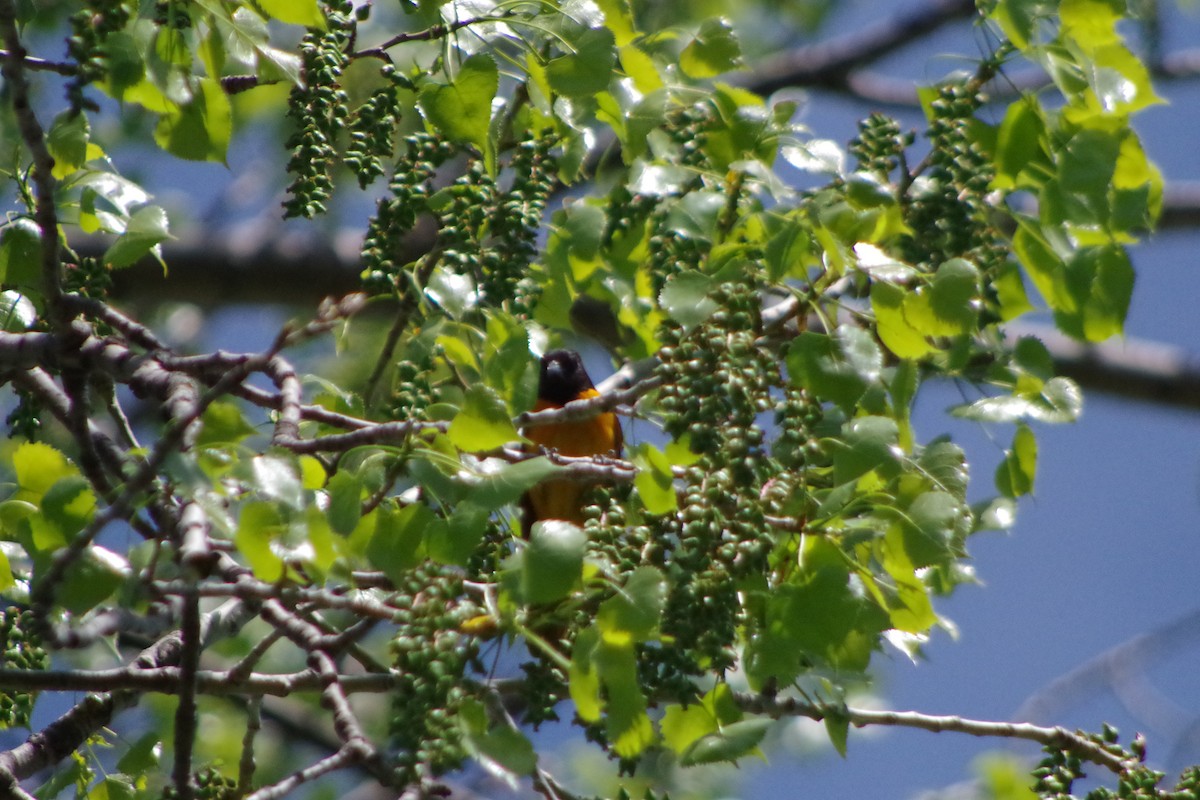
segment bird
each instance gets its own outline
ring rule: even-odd
[[[623,434],[617,415],[609,410],[588,419],[530,427],[524,433],[525,437],[542,448],[565,456],[580,457],[606,455],[620,456],[623,445]],[[578,352],[567,349],[555,349],[541,356],[538,390],[534,411],[561,408],[570,402],[599,396]],[[587,486],[572,480],[547,480],[529,489],[522,499],[522,535],[527,539],[535,522],[552,519],[583,524],[583,501]]]

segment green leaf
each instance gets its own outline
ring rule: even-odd
[[[504,402],[495,390],[485,384],[475,383],[467,389],[464,405],[451,423],[448,432],[449,439],[459,449],[469,452],[477,452],[491,450],[520,439]]]
[[[96,498],[87,481],[81,475],[63,477],[47,490],[42,500],[41,509],[46,522],[54,526],[64,542],[74,537],[94,516],[96,505]]]
[[[684,73],[693,78],[711,78],[732,70],[741,69],[744,65],[740,46],[729,21],[722,18],[710,18],[704,22],[696,36],[684,49],[680,56],[679,64]]]
[[[667,583],[661,572],[653,566],[642,566],[634,570],[618,593],[601,604],[597,616],[596,624],[606,642],[622,643],[647,641],[657,628],[666,602],[667,592]]]
[[[362,516],[363,482],[351,471],[342,469],[329,479],[326,488],[329,502],[325,510],[331,528],[340,535],[349,536],[357,526]]]
[[[603,13],[605,26],[613,32],[617,44],[623,47],[635,39],[638,34],[628,0],[597,0],[597,4]]]
[[[451,319],[459,320],[479,303],[480,295],[471,276],[455,272],[439,265],[434,271],[425,287],[425,294],[446,312]]]
[[[998,189],[1010,189],[1031,184],[1039,186],[1046,173],[1053,168],[1046,149],[1046,124],[1040,107],[1033,97],[1020,98],[1010,105],[998,132],[996,158],[996,174],[993,184]]]
[[[49,445],[39,442],[22,442],[12,454],[12,465],[18,487],[18,491],[12,499],[39,504],[49,489],[62,479],[80,475],[78,469],[60,452]]]
[[[38,507],[32,503],[26,501],[10,499],[0,502],[0,529],[8,539],[17,539],[29,519],[38,515]]]
[[[956,257],[941,264],[928,287],[905,298],[903,309],[905,319],[916,329],[927,336],[954,336],[973,332],[978,324],[979,271],[972,263]]]
[[[834,481],[839,484],[854,480],[873,470],[891,473],[898,469],[898,461],[902,454],[898,447],[899,433],[896,421],[888,417],[874,416],[864,416],[848,421],[843,427],[843,436],[834,455]]]
[[[234,539],[235,546],[257,578],[267,583],[275,583],[283,577],[285,568],[282,560],[271,547],[273,541],[284,533],[286,526],[275,504],[259,501],[248,503],[242,506]]]
[[[672,465],[666,454],[647,442],[640,445],[633,458],[634,464],[639,468],[634,483],[639,496],[648,513],[656,515],[670,513],[677,509],[677,502]]]
[[[57,593],[56,598],[63,608],[73,614],[82,615],[106,600],[122,586],[130,571],[128,563],[121,557],[102,547],[92,546],[69,567]]]
[[[153,731],[143,735],[130,745],[117,763],[117,769],[126,774],[137,776],[145,775],[158,767],[161,761],[162,749],[161,732]]]
[[[955,407],[950,411],[955,416],[981,422],[1015,422],[1023,420],[1031,420],[1050,423],[1074,422],[1082,411],[1083,398],[1078,386],[1068,378],[1059,376],[1047,381],[1037,395],[1008,395],[984,398],[967,405]]]
[[[499,75],[495,61],[486,53],[479,53],[465,60],[452,82],[447,85],[427,83],[421,87],[418,103],[425,117],[450,140],[472,144],[485,153],[489,152],[489,134],[493,100],[498,89]]]
[[[691,766],[724,762],[736,763],[737,759],[753,754],[758,753],[758,746],[763,740],[773,721],[768,718],[753,718],[722,727],[719,732],[707,734],[696,741],[680,756],[681,766]]]
[[[665,222],[668,229],[683,236],[707,241],[711,239],[716,229],[717,221],[725,206],[726,200],[722,193],[714,191],[695,191],[687,194],[672,205]]]
[[[960,498],[965,497],[969,477],[965,453],[958,445],[947,439],[933,441],[923,449],[917,463],[938,488]]]
[[[837,338],[811,332],[803,332],[789,346],[786,357],[789,377],[793,384],[806,389],[819,398],[832,401],[848,411],[852,409],[867,389],[868,382],[877,377],[883,360],[877,346],[862,339],[870,335],[862,331],[855,333],[844,326],[838,329]]]
[[[1088,51],[1119,41],[1116,25],[1124,16],[1125,2],[1116,3],[1105,0],[1061,0],[1059,7],[1059,16],[1062,23],[1064,33],[1074,39]]]
[[[129,776],[117,773],[104,776],[100,781],[89,790],[86,800],[133,800],[137,796],[137,792]]]
[[[1012,261],[1007,261],[1001,265],[992,282],[992,288],[995,293],[999,306],[999,313],[1002,321],[1007,322],[1033,310],[1033,307],[1029,301],[1019,266]]]
[[[136,39],[127,31],[115,31],[108,34],[103,40],[102,49],[105,67],[104,78],[99,83],[100,88],[116,100],[121,101],[126,91],[142,82],[146,72],[145,60]]]
[[[554,91],[567,97],[578,98],[590,96],[607,89],[612,76],[616,58],[614,33],[609,28],[590,28],[584,32],[574,44],[575,52],[552,59],[546,64],[546,73],[550,84]]]
[[[464,473],[460,472],[457,477],[469,488],[471,502],[488,510],[496,510],[515,502],[530,488],[564,469],[541,456],[512,464],[496,459],[490,459],[485,463],[499,465],[494,469],[490,469],[482,474],[464,478]]]
[[[164,113],[155,129],[154,137],[159,146],[177,157],[188,160],[225,162],[232,131],[232,112],[229,99],[217,81],[211,78],[204,78],[197,81],[191,100],[177,110]]]
[[[995,483],[999,492],[1005,497],[1015,498],[1032,492],[1036,475],[1037,458],[1038,452],[1036,438],[1032,430],[1023,423],[1018,425],[1014,437],[1012,447],[1005,452],[1005,457],[996,470]]]
[[[265,497],[279,501],[294,510],[301,510],[306,504],[298,469],[294,461],[288,458],[263,455],[252,459],[250,480],[255,489]]]
[[[742,720],[744,716],[727,683],[719,682],[702,697],[699,703],[692,703],[685,707],[674,705],[668,706],[660,725],[664,743],[678,754],[683,753],[692,744],[707,734],[717,732],[721,726],[730,726]]]
[[[849,726],[849,717],[844,714],[835,713],[831,711],[826,713],[823,722],[827,735],[838,754],[842,757],[846,758]]]
[[[258,6],[272,17],[282,22],[300,25],[310,28],[325,29],[325,19],[316,0],[258,0]]]
[[[1010,530],[1015,523],[1017,506],[1016,501],[1006,497],[999,497],[973,507],[972,512],[976,520],[975,530]]]
[[[871,287],[870,296],[872,308],[875,314],[879,338],[889,350],[899,358],[919,359],[936,349],[927,341],[922,331],[909,322],[905,315],[905,290],[897,286],[883,282],[874,282]]]
[[[670,317],[681,324],[686,331],[706,321],[720,306],[708,296],[714,285],[714,279],[697,270],[689,270],[672,275],[666,282],[659,296],[659,304]]]
[[[1102,108],[1108,113],[1124,115],[1131,114],[1152,105],[1164,102],[1154,91],[1150,72],[1145,63],[1121,42],[1114,42],[1098,48],[1092,55],[1092,67],[1088,72],[1089,82]]]
[[[906,519],[903,528],[905,549],[916,568],[945,563],[951,558],[950,542],[965,512],[963,505],[959,499],[944,491],[930,491],[917,496],[906,510]]]
[[[641,754],[654,740],[653,724],[646,712],[646,702],[638,680],[636,658],[632,643],[614,644],[606,639],[597,649],[595,660],[607,697],[606,712],[606,733],[614,753],[623,758],[633,758]]]
[[[526,736],[504,719],[491,727],[486,708],[476,699],[468,698],[460,707],[457,717],[458,726],[462,734],[462,741],[468,753],[483,764],[493,774],[520,776],[532,774],[537,766],[537,756],[532,744]]]
[[[424,540],[445,537],[447,528],[445,521],[436,517],[431,509],[420,503],[412,503],[397,510],[389,504],[381,504],[374,513],[376,519],[375,528],[366,549],[366,556],[372,565],[384,572],[395,586],[402,585],[405,573],[420,563],[425,557]]]
[[[35,290],[41,286],[41,264],[42,250],[40,229],[34,221],[24,216],[14,220],[0,232],[0,279],[4,284]]]
[[[1097,247],[1078,250],[1066,264],[1066,279],[1081,311],[1078,315],[1063,314],[1071,321],[1058,320],[1066,332],[1093,342],[1098,342],[1123,332],[1125,319],[1131,299],[1135,275],[1126,251],[1118,246]],[[1075,320],[1082,322],[1077,329]]]
[[[801,558],[804,568],[791,582],[781,585],[766,598],[764,629],[749,647],[748,671],[753,683],[760,686],[771,677],[786,684],[800,674],[803,665],[812,661],[850,671],[865,671],[880,634],[891,624],[887,613],[853,586],[843,557],[831,542],[809,542]],[[812,609],[820,609],[822,613],[814,614]]]
[[[1031,787],[1027,766],[1015,755],[1004,753],[993,753],[982,756],[974,761],[973,768],[979,775],[979,784],[983,795],[991,800],[1038,800],[1039,796]]]
[[[603,705],[599,667],[595,658],[601,643],[601,636],[598,629],[593,626],[583,628],[576,637],[572,653],[572,658],[568,673],[568,690],[578,715],[584,722],[594,723],[602,719]]]
[[[1029,46],[1039,20],[1051,13],[1046,0],[999,0],[992,9],[991,16],[1000,26],[1004,34],[1014,45],[1023,50]]]
[[[0,550],[0,592],[8,592],[16,586],[16,581],[13,574],[10,560],[3,550]]]
[[[440,563],[455,566],[465,566],[483,539],[490,511],[468,501],[459,503],[450,517],[445,529],[435,529],[426,539],[426,547],[431,558]]]
[[[665,744],[678,755],[683,753],[695,742],[705,735],[716,732],[718,728],[718,721],[704,704],[694,703],[686,707],[673,704],[667,707],[660,724],[660,730]]]
[[[197,445],[206,446],[237,443],[254,434],[256,430],[246,419],[238,405],[226,400],[217,400],[207,406],[202,417],[202,428],[197,437]]]
[[[157,251],[157,244],[171,237],[169,231],[169,221],[166,213],[161,207],[154,205],[146,205],[134,212],[127,224],[125,231],[106,251],[103,257],[104,262],[116,268],[130,266],[148,253]]]
[[[90,134],[90,125],[87,117],[83,112],[73,114],[69,111],[64,111],[57,116],[46,136],[46,144],[55,162],[52,174],[56,179],[61,180],[77,170],[87,159],[87,153]]]
[[[90,767],[87,774],[84,773],[86,761],[82,759],[67,759],[60,767],[52,771],[47,781],[36,789],[35,796],[41,800],[50,800],[59,796],[64,790],[73,785],[85,785],[91,780]]]
[[[527,604],[550,603],[565,597],[578,583],[582,575],[587,538],[582,529],[571,523],[559,520],[544,520],[533,524],[529,543],[519,555],[521,594]]]

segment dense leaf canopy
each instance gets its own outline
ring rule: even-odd
[[[755,755],[775,718],[818,719],[843,754],[850,726],[898,725],[1040,741],[1049,755],[1028,782],[1043,796],[1067,796],[1084,760],[1109,771],[1121,797],[1162,778],[1141,765],[1142,743],[1117,744],[1115,734],[865,710],[852,704],[884,648],[916,657],[940,619],[936,600],[975,578],[968,557],[975,532],[1010,527],[1037,474],[1037,425],[1075,420],[1082,395],[1038,339],[1004,330],[1040,304],[1064,335],[1092,344],[1122,333],[1134,279],[1128,252],[1162,210],[1163,184],[1130,123],[1157,99],[1148,69],[1124,39],[1125,5],[1102,0],[943,2],[922,15],[747,69],[749,47],[779,47],[820,21],[825,3],[800,3],[766,31],[761,19],[726,19],[705,3],[407,1],[370,5],[334,0],[95,0],[45,6],[0,0],[2,173],[8,214],[0,229],[5,324],[0,349],[12,435],[2,452],[6,491],[0,504],[4,722],[28,727],[35,693],[92,692],[0,759],[0,786],[15,797],[42,781],[38,796],[279,797],[314,787],[331,794],[365,778],[404,796],[444,795],[471,763],[550,798],[572,796],[527,735],[547,720],[571,720],[627,773],[662,757],[683,768]],[[286,156],[267,167],[289,183],[280,213],[302,230],[353,218],[361,238],[356,291],[323,302],[258,352],[185,352],[113,300],[113,280],[149,262],[171,271],[172,222],[136,159],[227,162],[240,133],[287,104]],[[974,20],[972,68],[915,90],[926,125],[910,131],[882,112],[863,117],[852,142],[818,140],[800,123],[794,83],[853,90],[861,65],[954,17]],[[967,453],[947,436],[918,437],[910,413],[923,383],[948,378],[965,387],[956,415],[994,426],[1008,444],[996,473],[972,485]],[[536,407],[540,355],[585,342],[592,366],[607,352],[621,367],[590,396],[557,408]],[[538,427],[587,421],[615,410],[642,433],[625,452],[579,456],[532,446]],[[550,480],[587,486],[582,520],[541,519],[522,536],[520,498]],[[312,341],[336,343],[339,363],[295,363]],[[1009,76],[1034,70],[1043,90],[1022,93]],[[319,755],[280,745],[279,732],[324,747]]]

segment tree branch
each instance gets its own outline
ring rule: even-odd
[[[885,711],[807,702],[799,699],[770,697],[761,694],[735,693],[735,700],[744,711],[768,715],[776,719],[784,717],[805,717],[816,721],[843,718],[856,727],[879,726],[905,727],[936,732],[956,732],[978,737],[1023,739],[1072,752],[1080,758],[1104,767],[1118,775],[1138,764],[1086,736],[1058,727],[1043,727],[1025,723],[977,720],[954,716],[938,716],[909,711]]]

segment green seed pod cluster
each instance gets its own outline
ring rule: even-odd
[[[518,144],[509,164],[512,175],[512,186],[497,204],[491,222],[493,244],[483,255],[483,297],[488,304],[495,306],[510,298],[512,313],[526,316],[535,300],[536,283],[528,279],[528,267],[537,255],[537,238],[549,197],[556,184],[557,160],[552,152],[558,138],[548,131],[537,135],[531,134]]]
[[[663,547],[652,545],[652,531],[647,525],[633,525],[627,515],[630,488],[617,486],[599,486],[591,489],[592,503],[584,508],[586,520],[584,527],[588,535],[588,552],[599,561],[611,565],[613,569],[621,574],[628,574],[641,565],[663,566]]]
[[[405,154],[396,164],[389,186],[389,196],[380,200],[375,214],[369,222],[362,249],[364,268],[362,275],[364,289],[373,294],[405,294],[407,287],[406,265],[400,258],[404,236],[415,226],[419,216],[426,211],[430,188],[429,183],[438,167],[454,154],[455,146],[430,134],[415,133],[404,138]]]
[[[723,283],[709,294],[718,307],[705,323],[685,335],[676,327],[659,332],[664,344],[659,353],[664,384],[658,400],[666,431],[674,438],[688,440],[691,450],[702,458],[686,472],[683,504],[677,517],[679,530],[670,532],[678,539],[669,561],[673,587],[664,616],[663,630],[707,669],[722,670],[734,664],[742,611],[737,589],[741,577],[764,569],[772,543],[760,500],[762,488],[779,469],[765,454],[765,436],[756,418],[771,407],[770,390],[781,382],[777,363],[755,343],[761,327],[760,302],[753,273],[748,271],[741,281]],[[670,659],[659,659],[670,666],[671,677],[688,672]]]
[[[49,665],[49,659],[35,631],[36,627],[31,612],[9,607],[0,613],[0,642],[3,646],[3,667],[7,669],[32,670],[46,670]],[[14,692],[0,692],[0,727],[29,727],[35,696],[30,693]]]
[[[748,478],[760,467],[751,452],[762,444],[762,432],[755,424],[756,416],[770,408],[768,390],[778,379],[778,368],[773,358],[755,344],[756,333],[761,327],[760,302],[751,275],[747,281],[722,283],[710,296],[720,306],[705,324],[685,335],[678,326],[665,326],[661,332],[660,373],[665,382],[659,400],[665,431],[677,440],[687,436],[693,452],[729,463],[740,478]]]
[[[365,189],[385,172],[384,161],[391,161],[395,147],[396,127],[402,115],[397,88],[412,88],[411,80],[404,74],[396,71],[392,64],[385,64],[379,72],[390,84],[377,90],[355,110],[349,121],[349,138],[344,159],[346,165],[356,174],[360,187]]]
[[[483,240],[488,232],[488,226],[498,202],[498,190],[482,159],[473,159],[464,173],[450,186],[440,191],[434,199],[439,223],[438,245],[442,249],[441,263],[453,273],[472,276],[479,287],[484,283],[483,266]]]
[[[1074,800],[1071,791],[1074,781],[1084,776],[1082,764],[1078,756],[1053,747],[1045,747],[1046,755],[1031,774],[1035,781],[1033,789],[1038,796],[1047,800]]]
[[[520,686],[524,709],[521,722],[532,725],[535,729],[544,722],[554,722],[560,720],[556,710],[557,704],[568,697],[568,683],[566,674],[559,667],[544,659],[538,659],[522,663],[520,668],[526,675]]]
[[[651,689],[656,696],[686,705],[696,702],[701,692],[698,687],[698,679],[706,673],[692,651],[675,643],[669,644],[648,643],[639,648],[637,666],[639,683]]]
[[[65,264],[63,275],[64,288],[67,292],[95,298],[106,298],[113,287],[112,272],[100,259],[92,257],[84,257],[79,259],[77,264]]]
[[[849,150],[856,158],[859,170],[872,173],[884,180],[888,179],[891,174],[901,163],[901,154],[914,142],[913,133],[903,133],[898,122],[892,118],[880,113],[874,113],[859,122],[859,135],[849,143]]]
[[[982,101],[982,96],[960,82],[940,86],[938,97],[930,103],[933,115],[927,135],[931,145],[931,164],[923,190],[912,198],[906,220],[915,232],[903,242],[907,261],[934,269],[942,262],[955,257],[966,257],[986,269],[1000,252],[996,245],[996,234],[987,223],[988,204],[986,197],[993,175],[988,158],[971,139],[969,131],[974,115]]]
[[[469,558],[464,571],[469,580],[486,581],[494,579],[501,569],[501,562],[511,553],[512,531],[498,519],[488,519],[482,539]]]
[[[824,417],[823,407],[805,390],[788,385],[784,390],[782,399],[775,405],[775,424],[778,432],[772,446],[772,454],[786,473],[796,472],[809,465],[812,458],[819,453],[819,446],[811,433]]]
[[[194,773],[194,791],[193,796],[198,800],[235,800],[240,797],[237,781],[223,775],[216,769],[212,767],[207,767]],[[178,797],[178,793],[174,786],[167,786],[163,791],[161,795],[162,800],[174,800]]]
[[[311,218],[326,212],[326,203],[333,193],[332,168],[340,159],[336,141],[350,114],[347,95],[340,85],[342,74],[349,61],[348,53],[354,34],[353,9],[349,0],[334,0],[327,5],[327,31],[309,30],[300,47],[305,82],[303,86],[293,88],[289,100],[288,116],[298,127],[286,143],[292,154],[286,169],[293,177],[284,205],[285,217]]]
[[[707,256],[711,247],[709,243],[666,228],[663,224],[665,218],[662,213],[654,214],[655,230],[648,242],[650,253],[650,273],[653,289],[656,296],[660,294],[669,278],[685,271],[698,269]]]
[[[405,785],[445,773],[458,767],[466,756],[456,718],[460,706],[471,694],[471,684],[465,675],[476,657],[477,639],[460,633],[462,624],[482,612],[464,596],[461,576],[441,566],[428,563],[414,569],[393,602],[398,607],[396,632],[390,644],[394,667],[398,676],[393,698],[390,732],[397,751],[398,785]]]
[[[711,168],[704,150],[707,136],[706,132],[711,124],[713,109],[706,104],[697,104],[690,106],[673,108],[668,111],[664,128],[668,137],[679,150],[675,160],[680,166],[694,167],[700,170]],[[692,189],[698,187],[701,179],[698,174]]]
[[[1128,772],[1118,781],[1117,797],[1123,800],[1156,800],[1165,796],[1158,788],[1165,774],[1142,766]]]
[[[409,359],[398,362],[395,369],[394,386],[389,412],[389,418],[399,420],[428,420],[427,408],[436,401],[436,391],[430,380],[433,363],[432,353],[427,352],[422,354],[409,354]]]
[[[659,199],[648,195],[634,195],[624,183],[619,183],[610,191],[606,213],[607,222],[603,242],[604,248],[614,248],[618,242],[645,224],[659,204]]]
[[[1200,766],[1193,766],[1184,770],[1181,774],[1176,784],[1173,797],[1179,800],[1197,800],[1200,796]]]
[[[103,48],[108,36],[125,28],[135,12],[137,4],[129,0],[87,0],[81,9],[69,18],[71,33],[67,40],[68,58],[76,64],[76,72],[66,84],[66,94],[72,113],[79,113],[85,106],[84,89],[90,84],[104,77],[106,70]]]

